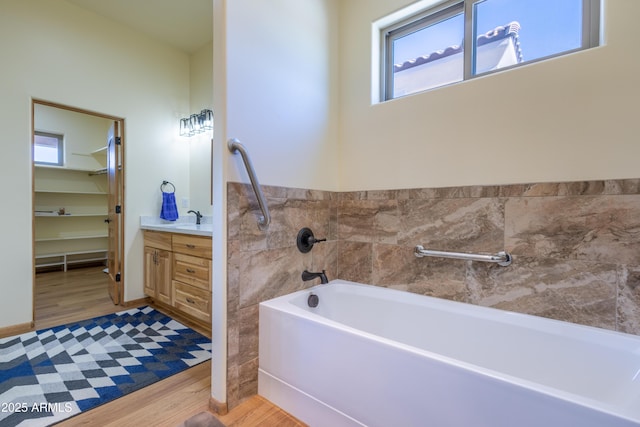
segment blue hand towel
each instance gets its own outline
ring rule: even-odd
[[[175,193],[162,192],[163,199],[161,211],[160,218],[170,221],[174,221],[178,219],[178,213],[175,196]]]

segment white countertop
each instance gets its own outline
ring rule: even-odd
[[[195,225],[195,218],[188,217],[186,218],[180,218],[175,221],[169,221],[163,220],[158,217],[144,216],[140,216],[140,227],[141,229],[194,235],[206,236],[211,237],[212,235],[212,217],[203,216],[200,225]]]

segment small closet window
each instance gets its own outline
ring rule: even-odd
[[[33,153],[34,159],[34,163],[42,165],[64,166],[63,135],[36,131],[34,134],[34,149]]]

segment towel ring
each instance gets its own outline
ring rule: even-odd
[[[163,193],[164,191],[164,187],[167,185],[171,185],[169,186],[173,187],[173,191],[171,192],[175,193],[175,185],[168,181],[163,181],[161,186],[160,188]]]

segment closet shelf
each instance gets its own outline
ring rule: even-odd
[[[109,194],[107,192],[91,191],[80,191],[58,190],[47,190],[37,189],[36,188],[35,193],[41,193],[62,194],[70,194],[91,195],[105,195]]]
[[[74,240],[93,239],[102,238],[106,238],[109,236],[106,234],[95,234],[93,235],[88,235],[68,236],[46,237],[40,238],[36,237],[35,241],[38,242],[55,241]]]
[[[108,249],[94,249],[96,250],[73,251],[58,253],[50,253],[38,254],[35,256],[36,262],[36,268],[56,266],[63,266],[65,272],[67,269],[70,264],[76,264],[101,261],[107,261]]]
[[[76,214],[66,214],[62,215],[54,214],[43,214],[35,213],[34,217],[41,218],[63,218],[76,217],[74,218],[81,217],[104,217],[108,216],[108,215],[107,211],[103,213],[98,213]]]
[[[36,165],[35,166],[36,169],[49,170],[62,171],[66,172],[70,172],[85,173],[92,172],[96,169],[84,168],[72,168],[56,166]]]
[[[40,258],[37,264],[43,265],[57,262],[66,265],[78,258],[99,258],[103,256],[102,252],[108,247],[108,226],[104,221],[108,216],[108,188],[107,175],[91,176],[91,171],[83,169],[77,170],[66,168],[36,168],[34,175],[34,229],[36,246],[35,251]],[[41,254],[58,254],[57,259],[44,259]],[[56,215],[60,211],[66,212],[62,215]]]

